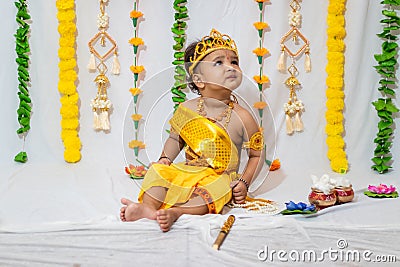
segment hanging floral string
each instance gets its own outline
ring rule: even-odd
[[[75,22],[76,16],[74,8],[75,8],[75,0],[57,0],[56,5],[58,10],[57,17],[59,22],[58,31],[60,35],[59,43],[60,47],[58,51],[58,55],[60,59],[59,64],[59,78],[58,89],[61,95],[61,107],[60,111],[61,117],[61,136],[64,146],[64,158],[66,162],[73,163],[77,162],[81,159],[81,155],[80,151],[81,147],[81,142],[78,133],[79,122],[78,118],[79,114],[79,108],[78,104],[79,98],[75,83],[77,78],[75,53],[76,31],[76,26]]]
[[[327,155],[329,159],[332,170],[339,173],[346,173],[348,169],[348,163],[345,150],[344,152],[345,143],[342,135],[344,131],[343,120],[344,98],[344,94],[343,90],[344,82],[343,76],[344,72],[344,55],[345,45],[343,40],[346,34],[345,27],[345,18],[344,16],[346,0],[330,0],[328,7],[327,24],[327,63],[326,70],[327,74],[326,83],[327,88],[326,91],[327,102],[326,103],[327,109],[325,116],[327,125],[325,129],[327,136],[326,142],[328,147]]]
[[[133,121],[135,132],[135,139],[129,142],[129,147],[134,150],[136,161],[140,162],[138,159],[139,149],[144,149],[145,145],[142,141],[138,140],[139,130],[139,123],[142,119],[142,115],[138,113],[138,100],[139,96],[143,91],[139,87],[139,74],[144,71],[144,67],[142,65],[138,65],[138,55],[139,47],[144,45],[144,42],[142,38],[138,37],[138,20],[143,16],[142,12],[138,11],[138,0],[135,0],[133,9],[130,13],[134,30],[134,37],[129,40],[129,43],[133,46],[134,57],[133,64],[130,68],[132,72],[134,77],[133,82],[134,87],[129,90],[133,98],[134,105],[133,108],[133,113],[131,117]],[[133,174],[137,172],[131,172],[131,177],[133,178],[137,177]]]
[[[171,89],[172,95],[172,99],[175,104],[174,109],[178,107],[180,103],[184,102],[186,98],[186,94],[182,90],[188,86],[185,82],[186,74],[184,66],[184,44],[186,39],[186,35],[185,31],[186,27],[186,23],[184,20],[188,18],[188,11],[186,6],[187,0],[174,0],[173,7],[175,11],[175,16],[174,14],[175,21],[171,29],[172,33],[174,34],[174,38],[175,44],[173,45],[174,53],[174,60],[172,63],[175,67],[175,72],[174,77],[175,81],[173,86]]]
[[[258,114],[260,118],[260,125],[259,125],[261,132],[263,128],[263,112],[267,104],[264,100],[263,102],[264,97],[263,90],[269,82],[269,78],[263,73],[263,60],[269,53],[268,49],[263,46],[263,36],[264,32],[269,26],[264,20],[264,4],[271,2],[268,0],[255,0],[258,6],[259,12],[259,20],[253,24],[258,33],[258,46],[252,51],[256,55],[259,68],[258,74],[253,77],[258,86],[259,92],[259,101],[252,106],[258,110]],[[279,159],[276,159],[271,162],[270,160],[266,159],[265,162],[269,166],[270,170],[275,170],[280,168],[280,164]]]
[[[398,31],[400,28],[400,19],[396,12],[400,6],[400,0],[384,0],[380,3],[386,6],[381,13],[386,17],[380,21],[383,25],[383,32],[377,35],[384,40],[382,44],[382,53],[374,55],[375,59],[378,63],[375,67],[376,71],[380,74],[382,78],[379,82],[380,86],[378,90],[382,93],[382,97],[372,103],[374,106],[380,119],[378,126],[378,132],[374,142],[376,146],[372,160],[374,164],[371,168],[381,174],[387,172],[391,166],[391,158],[392,160],[390,149],[392,145],[393,131],[393,122],[395,115],[399,110],[392,99],[395,99],[396,76],[398,49],[397,39]]]
[[[25,163],[28,159],[27,154],[24,150],[26,136],[30,128],[30,121],[32,108],[31,105],[31,100],[28,88],[30,80],[30,76],[28,71],[29,65],[29,57],[30,47],[28,43],[30,27],[26,21],[31,18],[27,10],[27,5],[25,0],[20,0],[14,3],[18,10],[16,16],[16,20],[19,25],[15,35],[16,41],[16,52],[17,56],[16,60],[18,67],[18,79],[19,83],[18,88],[19,106],[17,110],[18,120],[20,126],[16,133],[23,137],[23,144],[22,151],[17,154],[13,159],[17,162]]]

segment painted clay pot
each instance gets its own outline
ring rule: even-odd
[[[332,190],[327,194],[325,194],[321,191],[315,188],[311,188],[312,190],[309,195],[308,198],[310,203],[315,205],[316,207],[320,208],[324,208],[335,205],[337,198],[334,190]]]
[[[354,196],[354,192],[351,185],[347,187],[341,186],[335,187],[335,189],[334,189],[336,193],[337,201],[338,204],[350,202],[353,200]]]

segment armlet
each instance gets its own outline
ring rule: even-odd
[[[248,142],[244,142],[242,147],[244,148],[248,148],[260,151],[261,150],[262,150],[264,146],[264,143],[263,134],[259,131],[253,134]]]

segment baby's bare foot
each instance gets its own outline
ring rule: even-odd
[[[169,231],[173,223],[178,219],[179,215],[173,208],[171,209],[165,209],[167,210],[162,209],[157,211],[156,213],[157,217],[157,222],[159,223],[161,231],[165,232]]]
[[[125,205],[121,209],[120,217],[122,221],[135,221],[144,218],[155,220],[156,218],[156,210],[142,203],[135,203],[127,199],[123,198],[122,200],[121,198],[121,203]]]

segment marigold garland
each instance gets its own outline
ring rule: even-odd
[[[138,22],[139,18],[143,16],[143,13],[137,10],[138,8],[138,0],[135,0],[133,9],[130,13],[134,30],[134,38],[129,39],[128,43],[132,45],[134,54],[133,64],[130,69],[134,77],[133,81],[134,85],[134,88],[130,88],[129,91],[133,98],[134,105],[133,109],[134,113],[131,116],[134,125],[135,133],[135,140],[129,141],[129,147],[134,150],[136,161],[140,162],[138,159],[139,149],[144,149],[145,145],[142,141],[138,140],[139,132],[139,123],[142,118],[142,114],[138,114],[138,97],[143,91],[139,87],[139,74],[146,70],[143,65],[138,65],[138,55],[139,47],[144,46],[144,40],[138,36]]]
[[[374,142],[376,145],[374,152],[374,157],[371,159],[374,164],[371,168],[381,174],[386,172],[391,168],[392,160],[390,149],[392,145],[393,133],[393,122],[396,114],[399,110],[392,99],[396,98],[394,89],[396,89],[396,75],[398,51],[397,35],[400,28],[400,19],[396,11],[400,6],[400,0],[384,0],[380,3],[386,6],[381,13],[386,17],[379,22],[383,24],[383,32],[377,35],[379,37],[385,41],[382,44],[382,53],[374,55],[378,65],[374,66],[376,70],[382,77],[379,82],[380,86],[378,90],[382,93],[382,97],[372,103],[374,106],[380,119],[378,126],[378,132]]]
[[[327,137],[326,141],[328,148],[327,156],[328,156],[332,170],[339,173],[346,173],[348,169],[348,163],[346,154],[344,150],[345,144],[342,135],[344,131],[343,121],[344,95],[343,89],[344,83],[343,75],[344,71],[344,49],[345,47],[343,39],[346,36],[344,15],[346,0],[330,0],[328,7],[327,26],[327,63],[326,70],[327,74],[326,83],[327,88],[326,93],[327,100],[326,105],[327,109],[325,116],[327,124],[325,130]]]
[[[264,100],[263,90],[270,82],[269,77],[263,74],[263,59],[269,55],[269,50],[263,46],[263,36],[264,32],[269,26],[263,19],[264,7],[264,3],[269,3],[269,0],[254,0],[258,4],[259,14],[259,21],[253,23],[253,25],[257,31],[259,39],[258,42],[258,46],[252,51],[256,56],[259,67],[259,71],[258,75],[253,76],[254,81],[257,83],[259,91],[259,101],[254,103],[252,106],[258,110],[258,114],[260,118],[260,123],[259,127],[261,132],[263,131],[262,122],[263,112],[267,104]],[[270,170],[272,171],[276,170],[280,168],[280,162],[278,158],[272,161],[266,159],[265,162],[269,167]]]
[[[18,82],[19,80],[18,90],[19,106],[17,110],[19,126],[21,127],[16,131],[18,135],[21,135],[23,139],[23,144],[22,151],[17,154],[14,158],[14,161],[24,163],[28,160],[27,154],[24,150],[25,142],[25,138],[30,128],[30,122],[32,109],[31,104],[31,100],[28,88],[29,87],[30,77],[28,69],[29,67],[29,56],[30,48],[28,40],[29,39],[30,25],[25,21],[30,20],[31,17],[28,12],[27,5],[25,0],[20,0],[14,3],[18,10],[16,16],[16,20],[19,25],[15,35],[16,48],[15,49],[17,56],[16,60],[18,67]]]
[[[75,9],[75,0],[56,0],[56,6],[58,10],[57,17],[59,22],[58,31],[60,36],[59,43],[60,47],[58,53],[60,59],[59,66],[59,78],[58,89],[61,95],[61,106],[60,110],[61,118],[61,136],[64,146],[64,158],[66,162],[73,163],[77,162],[81,159],[81,155],[80,151],[81,147],[81,142],[78,135],[79,121],[79,109],[78,104],[79,100],[79,96],[77,92],[75,82],[77,78],[75,52],[76,32],[75,17],[76,19]]]

